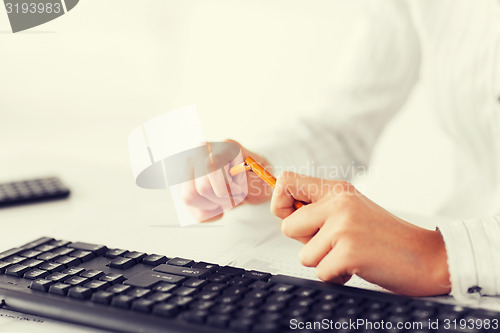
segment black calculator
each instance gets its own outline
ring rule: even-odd
[[[55,177],[46,177],[44,178],[33,179],[4,183],[0,184],[0,208],[43,201],[67,198],[71,191],[65,186],[59,178]]]

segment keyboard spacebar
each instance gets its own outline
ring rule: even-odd
[[[183,276],[188,277],[195,277],[202,278],[206,276],[210,273],[210,270],[206,269],[198,268],[193,268],[176,266],[165,264],[163,264],[153,268],[153,271]]]

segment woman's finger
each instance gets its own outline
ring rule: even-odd
[[[319,263],[316,268],[316,273],[318,278],[324,281],[332,282],[340,284],[345,284],[351,277],[351,276],[357,272],[351,272],[350,269],[354,265],[351,261],[351,256],[347,255],[344,250],[341,246],[335,246]]]
[[[318,204],[309,204],[297,210],[283,220],[281,229],[283,234],[288,237],[304,242],[308,242],[318,231],[323,225],[326,218],[327,209]]]
[[[311,238],[305,245],[300,252],[299,257],[301,262],[304,266],[311,267],[316,267],[327,254],[332,250],[332,246],[334,246],[334,241],[332,234],[328,228],[324,227],[318,231],[316,235]]]

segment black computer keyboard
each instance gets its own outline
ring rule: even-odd
[[[451,305],[303,279],[184,259],[119,249],[109,249],[105,246],[78,242],[71,242],[44,237],[19,247],[0,253],[0,301],[3,308],[112,331],[127,332],[357,332],[498,332],[500,313]]]

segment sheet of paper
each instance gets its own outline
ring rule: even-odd
[[[307,267],[300,264],[298,255],[303,245],[296,241],[284,237],[280,232],[278,226],[269,235],[267,239],[263,240],[258,246],[249,251],[244,255],[237,259],[236,263],[245,268],[285,275],[314,280],[320,280],[316,277],[315,268]],[[346,285],[361,288],[381,291],[385,291],[383,288],[368,282],[354,275]]]

